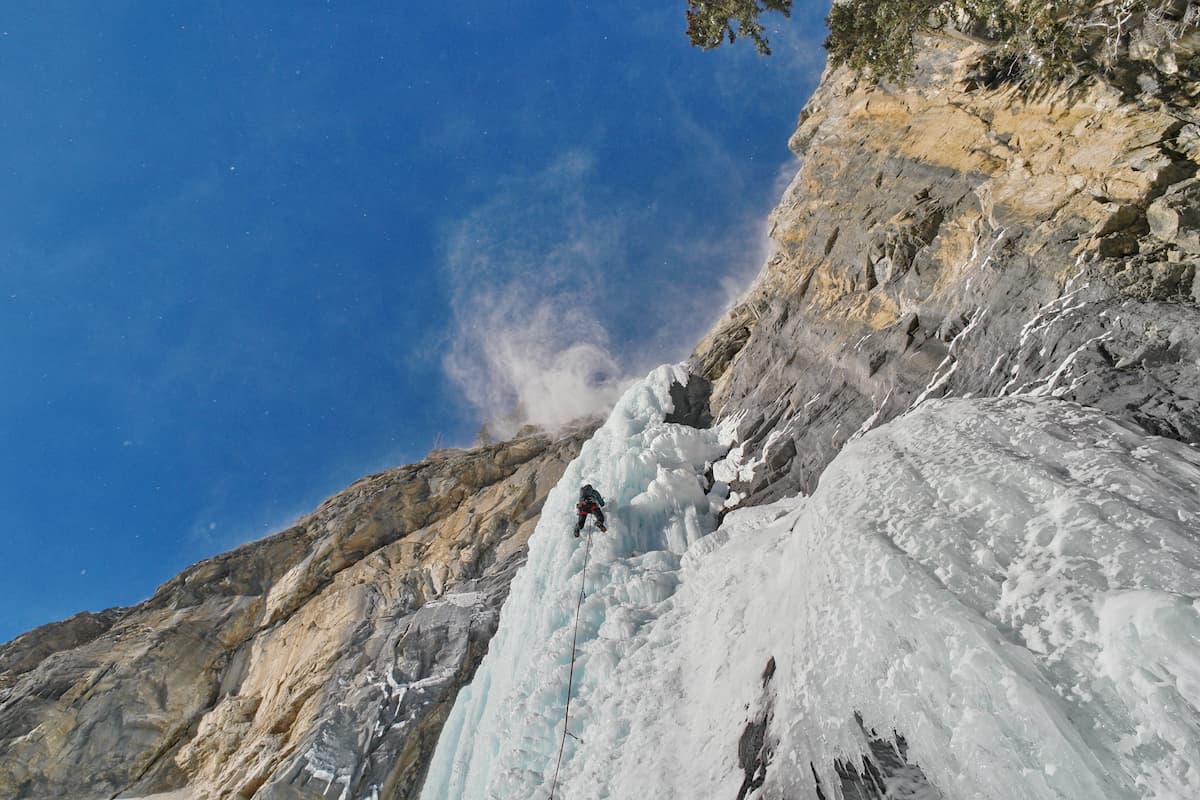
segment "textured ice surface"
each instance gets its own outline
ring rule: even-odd
[[[1114,423],[1099,414],[1046,398],[930,402],[851,443],[827,469],[814,495],[730,513],[716,533],[714,512],[725,498],[702,493],[704,462],[721,454],[716,434],[660,422],[674,370],[664,367],[628,393],[552,494],[502,615],[500,629],[474,682],[459,696],[431,768],[424,798],[547,798],[559,745],[584,542],[569,535],[578,483],[589,480],[610,498],[610,535],[594,534],[581,625],[571,724],[557,798],[736,797],[744,775],[738,764],[738,738],[762,701],[764,664],[774,658],[773,713],[767,733],[774,750],[765,785],[750,797],[813,796],[814,767],[829,798],[837,794],[836,759],[855,759],[867,748],[856,711],[869,729],[904,734],[913,760],[946,796],[967,798],[1200,798],[1200,452]]]
[[[610,731],[612,686],[607,686],[620,663],[645,642],[646,626],[656,618],[678,583],[680,557],[689,546],[716,528],[716,513],[725,497],[704,493],[705,464],[724,454],[715,432],[662,422],[671,409],[670,383],[688,381],[685,370],[663,366],[629,390],[547,498],[537,530],[531,538],[527,563],[514,580],[498,630],[473,682],[461,692],[445,727],[422,796],[426,798],[528,798],[547,796],[561,737],[576,608],[587,541],[572,537],[579,486],[587,481],[607,499],[608,533],[593,530],[585,596],[581,611],[571,719],[571,732],[587,741],[615,736],[623,742],[620,723]],[[567,761],[577,760],[578,742],[569,738]]]

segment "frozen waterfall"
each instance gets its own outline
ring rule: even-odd
[[[766,782],[746,797],[814,797],[817,779],[826,798],[839,796],[836,760],[858,761],[867,749],[864,727],[906,738],[909,759],[946,798],[1186,798],[1200,795],[1200,452],[1110,421],[1098,413],[1046,398],[935,401],[852,442],[826,470],[814,495],[732,512],[716,527],[726,491],[704,477],[713,461],[717,478],[755,466],[721,461],[732,443],[727,435],[663,422],[673,381],[687,381],[681,367],[662,367],[628,391],[549,497],[487,656],[445,725],[422,795],[427,800],[547,798],[561,736],[572,636],[585,542],[570,535],[578,486],[590,481],[608,498],[609,534],[594,533],[582,607],[569,732],[557,796],[565,800],[734,798],[745,790],[738,740],[757,714],[765,721]]]

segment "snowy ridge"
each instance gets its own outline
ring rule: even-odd
[[[711,536],[722,497],[704,495],[699,476],[722,449],[714,433],[661,423],[676,368],[661,368],[630,391],[550,496],[526,566],[514,582],[497,636],[473,684],[464,690],[447,724],[425,786],[424,798],[545,798],[559,738],[582,547],[568,532],[577,486],[585,478],[604,491],[614,512],[610,536],[595,535],[585,598],[569,739],[558,794],[563,799],[731,797],[747,790],[738,741],[749,724],[767,719],[765,784],[745,797],[795,797],[842,796],[835,761],[858,761],[869,749],[863,728],[905,736],[909,757],[933,786],[891,784],[896,796],[971,798],[1189,798],[1200,794],[1200,453],[1121,425],[1093,411],[1039,396],[930,402],[850,443],[826,470],[814,495],[732,512]]]

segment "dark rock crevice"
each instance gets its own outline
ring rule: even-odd
[[[774,693],[771,684],[776,668],[775,658],[771,657],[768,661],[762,675],[761,692],[754,711],[744,728],[738,743],[738,763],[745,776],[735,800],[745,800],[751,792],[762,787],[765,782],[768,768],[774,754],[774,744],[769,735],[769,729],[773,717],[774,703]]]
[[[856,713],[855,720],[867,741],[868,752],[861,755],[861,761],[846,759],[835,760],[833,766],[838,778],[840,796],[846,800],[901,800],[920,797],[924,800],[938,800],[944,796],[928,779],[919,766],[908,761],[908,743],[900,733],[893,732],[891,738],[880,736],[875,730],[866,728],[860,715]],[[810,765],[814,779],[817,800],[833,800],[822,783],[815,765]]]
[[[713,420],[710,408],[711,381],[699,375],[690,375],[686,386],[674,381],[669,390],[674,410],[664,416],[664,422],[682,424],[701,429],[711,427]]]

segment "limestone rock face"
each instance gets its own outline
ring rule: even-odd
[[[588,427],[552,439],[540,433],[469,451],[441,450],[420,463],[360,480],[287,531],[190,567],[139,606],[75,618],[27,633],[0,649],[0,798],[84,799],[143,795],[184,787],[191,798],[314,798],[339,795],[412,798],[449,706],[484,654],[513,572],[520,564],[544,499],[588,435]]]
[[[802,161],[771,221],[776,251],[751,289],[694,351],[693,368],[714,382],[714,406],[721,417],[737,415],[745,459],[758,462],[752,477],[734,486],[746,503],[766,502],[784,494],[811,490],[824,467],[848,439],[896,416],[926,397],[1040,392],[1091,405],[1175,439],[1200,442],[1200,227],[1200,116],[1194,108],[1200,85],[1183,73],[1129,81],[1134,91],[1096,80],[1035,92],[983,86],[968,70],[973,52],[957,41],[927,41],[917,77],[905,87],[867,85],[845,71],[828,72],[804,111],[790,145]],[[1129,61],[1129,72],[1150,66]]]

